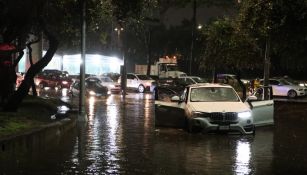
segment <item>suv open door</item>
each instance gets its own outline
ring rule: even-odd
[[[256,127],[258,126],[273,125],[274,123],[274,108],[273,93],[272,88],[270,85],[269,87],[261,87],[256,90],[253,95],[257,97],[257,100],[248,100],[247,98],[247,101],[251,107],[252,111],[252,115],[254,116],[254,123]],[[268,99],[265,99],[265,94],[263,93],[265,92],[269,93],[267,95]],[[265,91],[264,91],[264,88],[266,88],[269,90]]]

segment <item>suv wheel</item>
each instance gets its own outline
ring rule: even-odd
[[[142,85],[139,85],[138,90],[138,92],[143,93],[144,93],[145,89],[146,88]]]
[[[289,98],[294,98],[298,95],[297,94],[294,90],[290,90],[287,95]]]

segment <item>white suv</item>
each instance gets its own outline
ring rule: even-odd
[[[143,93],[147,90],[149,91],[152,84],[152,83],[156,81],[152,79],[146,75],[141,74],[127,73],[127,88],[132,89],[136,89],[139,91],[137,92]],[[121,77],[119,77],[118,81],[120,84],[121,78]]]
[[[237,132],[244,134],[251,134],[255,133],[255,125],[260,126],[260,125],[273,124],[273,100],[263,101],[259,101],[256,96],[249,97],[249,100],[255,100],[243,103],[232,86],[223,84],[201,83],[195,84],[186,87],[181,97],[177,96],[172,96],[172,102],[156,101],[155,106],[156,124],[161,119],[167,123],[166,118],[172,119],[178,123],[179,118],[185,118],[185,126],[187,130],[191,132],[198,131],[204,131],[208,132],[212,131]],[[162,127],[164,123],[160,123]]]

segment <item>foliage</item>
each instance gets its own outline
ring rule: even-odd
[[[29,41],[30,36],[37,38],[41,38],[43,32],[46,43],[47,51],[43,58],[38,61],[29,68],[24,80],[16,92],[8,97],[2,98],[4,96],[1,93],[1,104],[2,110],[9,111],[15,111],[23,99],[28,93],[31,81],[33,81],[33,77],[49,63],[58,47],[58,42],[57,38],[61,39],[62,53],[64,50],[79,48],[80,44],[81,8],[81,2],[87,2],[87,16],[89,37],[94,38],[99,38],[98,42],[88,44],[91,46],[98,46],[96,47],[89,47],[99,50],[104,46],[108,37],[106,33],[113,29],[111,24],[114,16],[119,20],[123,20],[129,16],[138,17],[140,8],[144,1],[140,0],[129,1],[119,0],[91,0],[87,1],[79,0],[56,0],[52,1],[32,0],[27,1],[19,0],[12,1],[10,0],[0,0],[0,42],[9,43],[17,43],[17,51],[22,51]],[[14,79],[9,82],[4,82],[4,87],[11,89]],[[10,58],[12,52],[4,55]],[[10,74],[15,74],[15,71],[10,71]],[[6,77],[9,75],[0,75]]]
[[[269,37],[271,45],[271,55],[272,68],[277,73],[287,72],[287,70],[303,69],[302,64],[297,63],[306,63],[306,52],[304,48],[306,45],[307,25],[306,20],[307,2],[303,0],[294,1],[288,0],[256,0],[258,1],[250,0],[242,1],[242,3],[238,19],[240,30],[245,33],[254,38],[257,42],[258,47],[264,50],[264,44]]]
[[[259,51],[254,43],[253,39],[243,34],[239,31],[237,29],[234,22],[228,18],[223,18],[212,22],[212,23],[205,27],[204,33],[206,40],[205,42],[206,44],[203,51],[203,56],[201,62],[201,67],[204,72],[212,70],[221,71],[230,71],[233,69],[240,69],[244,68],[249,69],[256,67],[259,67],[259,62],[255,62],[259,57]]]

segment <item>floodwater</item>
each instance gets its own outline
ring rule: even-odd
[[[41,143],[35,148],[29,147],[17,152],[0,152],[0,174],[42,174],[46,175],[65,174],[127,174],[136,175],[140,174],[159,175],[187,174],[212,175],[247,175],[256,174],[262,175],[279,174],[283,175],[294,174],[307,174],[307,141],[306,136],[307,130],[306,119],[295,117],[295,121],[284,118],[276,121],[276,126],[257,128],[255,136],[251,136],[220,134],[190,134],[181,129],[163,128],[154,128],[154,101],[151,94],[133,94],[129,93],[124,103],[119,95],[112,95],[106,98],[97,99],[93,98],[88,99],[87,103],[88,123],[78,123],[77,128],[50,143]]]

